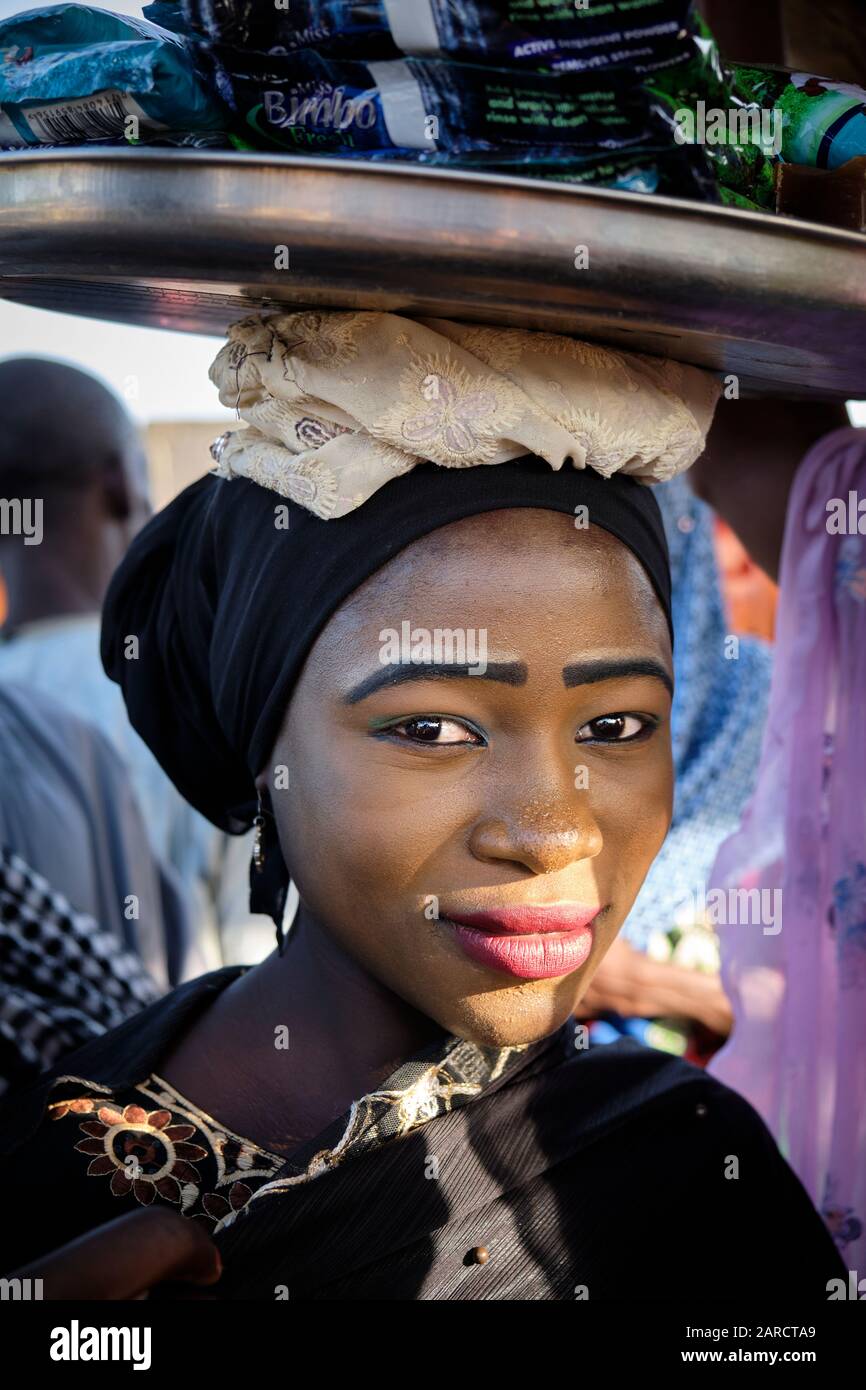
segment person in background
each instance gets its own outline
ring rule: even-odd
[[[91,916],[120,949],[134,953],[163,991],[178,983],[190,958],[190,921],[178,877],[153,853],[126,766],[108,740],[91,724],[70,713],[57,700],[32,687],[4,680],[0,685],[0,847],[19,856],[81,913]],[[5,962],[0,959],[0,996],[8,983]]]
[[[0,534],[0,565],[6,589],[7,617],[0,636],[0,682],[16,681],[55,698],[70,712],[96,726],[116,748],[127,767],[155,856],[176,872],[194,929],[182,979],[223,963],[220,929],[225,926],[220,904],[231,889],[224,867],[228,841],[184,801],[130,724],[119,690],[104,674],[99,653],[100,610],[108,583],[134,535],[151,514],[145,456],[136,427],[120,400],[96,378],[68,364],[48,359],[19,357],[0,361],[0,398],[8,403],[0,440],[0,496],[41,501],[41,532],[36,543],[22,535]],[[243,858],[233,855],[230,862],[245,864]],[[113,915],[99,914],[104,925]]]
[[[777,586],[752,559],[730,527],[716,515],[715,520],[715,547],[722,579],[722,586],[732,632],[759,637],[768,642],[773,642],[778,595]]]

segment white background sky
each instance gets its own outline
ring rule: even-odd
[[[234,420],[234,414],[220,406],[215,388],[208,379],[208,368],[220,346],[220,339],[112,324],[0,302],[0,355],[38,355],[64,358],[96,374],[123,396],[133,416],[141,423],[157,420]],[[143,5],[136,0],[118,0],[100,7],[140,17]],[[16,0],[0,0],[0,19],[37,6]],[[858,403],[851,411],[856,424],[866,425],[866,402]]]

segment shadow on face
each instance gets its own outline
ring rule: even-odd
[[[555,512],[517,509],[481,514],[444,527],[409,546],[370,579],[336,612],[309,655],[271,759],[289,768],[290,791],[272,794],[280,838],[307,919],[377,981],[450,1032],[494,1047],[533,1041],[554,1031],[570,1015],[627,915],[670,824],[673,784],[669,729],[672,661],[667,621],[637,557],[607,533]]]

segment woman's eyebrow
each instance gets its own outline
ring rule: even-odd
[[[672,697],[674,692],[672,679],[662,664],[651,658],[633,658],[611,659],[601,659],[581,661],[570,664],[563,669],[563,677],[566,688],[592,684],[616,678],[640,676],[649,676],[662,682]]]
[[[435,679],[460,679],[467,678],[492,680],[516,686],[525,684],[528,678],[527,666],[521,662],[488,662],[481,671],[475,663],[420,663],[389,665],[375,672],[350,689],[343,698],[343,703],[350,705],[359,702],[378,690],[412,681]]]

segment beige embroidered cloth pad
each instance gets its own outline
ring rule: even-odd
[[[665,480],[689,467],[702,451],[721,385],[708,371],[667,360],[614,350],[561,335],[375,312],[323,311],[251,316],[235,324],[209,372],[223,404],[236,409],[249,427],[220,437],[213,450],[220,476],[245,476],[327,519],[339,517],[361,505],[390,479],[427,460],[447,468],[497,464],[532,452],[555,468],[589,466],[606,476],[622,470],[648,482]]]

